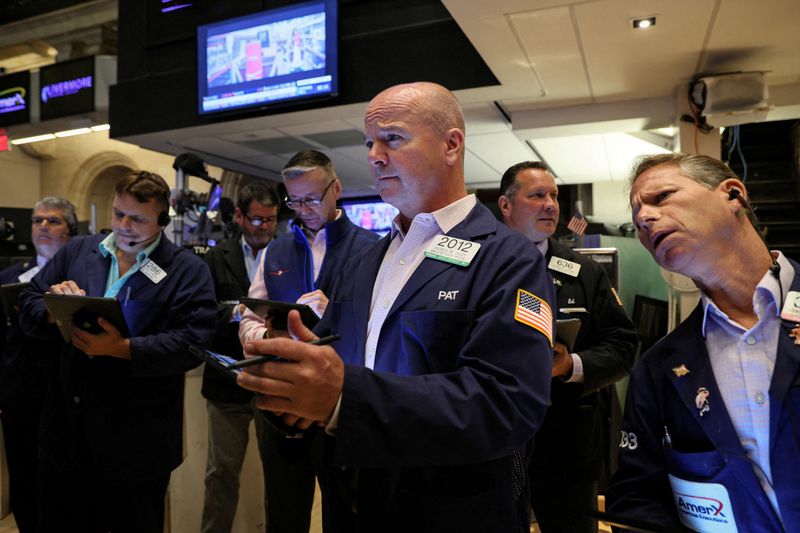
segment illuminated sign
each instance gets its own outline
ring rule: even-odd
[[[0,127],[30,122],[30,104],[29,99],[30,77],[30,73],[26,71],[0,77]]]
[[[40,71],[40,88],[39,95],[41,120],[46,120],[89,113],[95,111],[95,57],[87,57],[81,59],[58,63],[44,67]]]
[[[44,86],[41,90],[41,98],[42,102],[46,103],[51,99],[78,94],[81,90],[93,89],[93,76],[82,77],[53,84]]]

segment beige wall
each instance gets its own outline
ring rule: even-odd
[[[40,175],[40,161],[27,155],[19,148],[13,147],[12,151],[0,152],[0,207],[31,208],[41,196]]]

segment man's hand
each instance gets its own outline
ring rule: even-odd
[[[329,301],[326,295],[319,289],[302,295],[297,299],[296,303],[308,305],[320,319],[324,313]]]
[[[85,296],[86,292],[82,289],[73,281],[68,280],[57,284],[50,287],[49,292],[56,294],[71,295]]]
[[[554,352],[553,360],[552,377],[564,377],[568,378],[572,375],[573,367],[573,363],[571,355],[568,351],[566,345],[556,341],[553,348]]]
[[[99,316],[98,323],[104,331],[101,333],[93,334],[73,326],[72,334],[72,342],[74,346],[88,355],[95,356],[106,356],[129,360],[131,359],[130,352],[130,340],[122,337],[121,336],[118,329],[108,321]]]
[[[71,295],[85,296],[86,292],[82,289],[73,281],[68,280],[51,286],[50,285],[49,292],[54,294]],[[51,324],[55,324],[56,320],[47,311],[47,322]]]
[[[306,344],[317,337],[302,324],[299,313],[293,310],[288,315],[289,332],[296,340],[281,338],[249,341],[244,345],[246,355],[273,354],[287,360],[283,362],[270,362],[249,367],[236,378],[240,387],[263,394],[256,401],[257,407],[282,415],[285,422],[295,424],[303,430],[315,422],[326,423],[331,417],[342,392],[344,377],[344,365],[338,354],[330,346],[314,346]]]

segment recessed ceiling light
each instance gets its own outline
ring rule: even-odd
[[[632,20],[632,27],[635,29],[645,29],[655,25],[656,23],[656,16],[651,17],[639,18]]]

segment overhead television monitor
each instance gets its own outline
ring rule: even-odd
[[[198,47],[198,111],[202,115],[240,110],[264,108],[311,99],[335,96],[338,90],[338,0],[317,0],[294,4],[224,21],[199,26],[197,30]]]
[[[378,197],[369,197],[365,198],[350,198],[341,200],[340,204],[345,213],[354,224],[383,236],[391,230],[392,223],[399,211],[394,207],[389,204],[384,202]]]
[[[30,121],[30,107],[31,102],[30,91],[30,71],[25,71],[7,75],[0,76],[0,127],[10,126],[17,124],[24,124]]]

